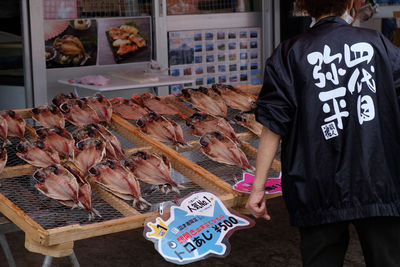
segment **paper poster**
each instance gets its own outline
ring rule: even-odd
[[[76,19],[74,20],[45,20],[44,23],[45,54],[46,68],[52,68],[75,67],[96,65],[98,48],[97,31],[97,24],[96,20],[90,19]]]
[[[251,192],[254,179],[254,175],[244,172],[240,181],[236,181],[234,185],[233,184],[233,189],[239,192],[244,193],[249,193]],[[266,180],[265,188],[266,194],[273,194],[282,193],[281,184],[281,174],[280,172],[279,177],[268,177],[267,182]]]
[[[151,61],[152,42],[151,31],[151,17],[125,17],[123,18],[105,18],[97,19],[98,24],[99,54],[99,65],[119,64]]]
[[[208,192],[199,192],[191,195],[184,199],[180,205],[171,207],[169,215],[148,219],[144,225],[144,234],[145,238],[153,242],[156,249],[165,260],[177,264],[186,264],[204,259],[211,256],[225,257],[229,254],[230,248],[228,237],[238,230],[254,226],[254,221],[234,211],[227,208],[218,197]]]

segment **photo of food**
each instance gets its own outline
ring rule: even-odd
[[[150,17],[127,17],[118,19],[110,18],[98,19],[99,37],[99,65],[141,62],[151,61],[151,30]]]
[[[97,56],[97,25],[95,20],[85,19],[76,19],[74,20],[45,20],[44,23],[45,50],[46,68],[53,68],[74,67],[94,65],[96,64]]]

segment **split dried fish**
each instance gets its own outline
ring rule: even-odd
[[[209,132],[218,131],[226,135],[239,146],[241,143],[233,129],[231,125],[223,118],[215,116],[205,113],[198,113],[193,114],[186,122],[187,126],[189,126],[191,130],[190,129],[189,133],[196,136],[201,136]]]
[[[1,115],[7,122],[8,129],[7,134],[7,136],[14,136],[18,137],[23,140],[25,140],[24,136],[25,132],[26,123],[19,114],[12,110],[8,110],[8,111],[2,113]]]
[[[23,160],[32,165],[38,167],[47,167],[51,165],[55,165],[60,164],[60,159],[58,153],[47,146],[40,140],[35,140],[37,141],[31,142],[27,141],[19,143],[16,148],[17,152],[16,155]]]
[[[99,118],[94,110],[85,102],[81,100],[75,99],[70,99],[60,105],[60,109],[64,114],[65,118],[71,123],[79,127],[87,125],[93,123],[99,123]]]
[[[145,107],[152,111],[156,113],[166,115],[164,114],[173,115],[182,115],[176,107],[172,105],[167,103],[160,98],[150,93],[145,93],[141,95],[136,95],[135,93],[132,97],[132,98],[143,107]]]
[[[75,142],[72,136],[66,129],[57,127],[58,128],[41,128],[36,131],[39,140],[59,154],[59,156],[66,159],[73,155]]]
[[[110,125],[112,116],[113,110],[112,106],[110,102],[107,98],[100,94],[95,94],[97,95],[85,98],[81,99],[88,104],[96,113],[99,118],[99,121],[106,122],[107,125]]]
[[[255,118],[255,114],[254,113],[242,112],[235,116],[236,123],[248,129],[258,136],[259,136],[260,138],[263,127],[263,125],[257,122]]]
[[[49,167],[37,170],[32,176],[39,182],[35,186],[35,188],[48,197],[59,201],[60,203],[69,207],[76,208],[74,207],[85,208],[79,200],[79,186],[77,181],[75,177],[66,169],[63,166],[59,165],[57,166],[49,166]]]
[[[6,119],[2,116],[0,116],[0,139],[3,140],[3,143],[2,145],[3,147],[12,143],[7,139],[8,129],[8,124]]]
[[[0,148],[0,173],[1,173],[6,165],[8,157],[7,152],[8,151],[4,148]]]
[[[163,142],[170,142],[175,145],[186,146],[187,144],[179,135],[182,130],[178,124],[172,125],[171,121],[158,114],[152,112],[148,114],[141,117],[137,122],[137,124],[140,130],[145,133]]]
[[[60,93],[62,94],[58,94],[52,99],[52,103],[58,107],[65,102],[71,99],[79,99],[74,93],[66,94]]]
[[[112,104],[114,113],[115,113],[126,119],[130,119],[135,120],[139,119],[142,116],[148,113],[148,111],[134,102],[133,99],[126,99],[121,97],[117,97],[110,100]]]
[[[250,111],[254,109],[255,107],[255,102],[258,98],[256,96],[250,93],[244,92],[234,87],[229,85],[219,84],[214,84],[212,87],[213,90],[220,95],[224,100],[226,104],[232,108],[237,109],[243,111]]]
[[[230,165],[238,166],[246,171],[254,173],[255,168],[250,165],[246,156],[243,151],[239,148],[237,146],[230,138],[223,134],[219,132],[212,132],[204,135],[200,138],[199,142],[201,146],[200,151],[212,160]]]
[[[34,120],[44,127],[49,128],[57,127],[64,128],[65,126],[65,120],[64,116],[61,111],[57,106],[53,105],[45,105],[40,107],[34,108],[31,111],[31,115]]]
[[[141,150],[131,155],[126,159],[125,164],[126,167],[131,170],[138,179],[146,183],[159,186],[161,192],[168,194],[170,190],[174,191],[179,194],[179,186],[172,180],[170,172],[171,172],[171,164],[167,157],[163,155],[159,155],[151,152],[147,150]]]
[[[227,107],[225,103],[221,97],[213,97],[209,96],[205,93],[207,89],[203,88],[201,89],[183,89],[181,94],[179,98],[191,104],[196,108],[201,111],[206,112],[212,115],[220,116],[225,117],[227,116]]]
[[[132,172],[122,165],[119,161],[108,160],[100,163],[92,167],[89,171],[92,177],[92,179],[104,188],[115,195],[125,200],[133,200],[133,206],[138,208],[142,210],[147,208],[151,206],[151,204],[142,198],[140,188],[139,182]]]

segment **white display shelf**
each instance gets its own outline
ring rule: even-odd
[[[396,11],[400,11],[400,5],[380,5],[377,10],[377,13],[373,15],[373,19],[391,18],[393,18],[393,12]]]

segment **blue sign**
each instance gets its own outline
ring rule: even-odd
[[[180,206],[171,207],[170,216],[166,221],[159,217],[145,223],[144,235],[149,240],[155,243],[156,250],[168,261],[178,264],[185,264],[203,259],[215,255],[221,257],[228,256],[230,247],[228,237],[235,231],[240,229],[252,227],[254,223],[252,220],[226,208],[220,199],[211,193],[207,192],[199,192],[191,195],[183,200]]]

